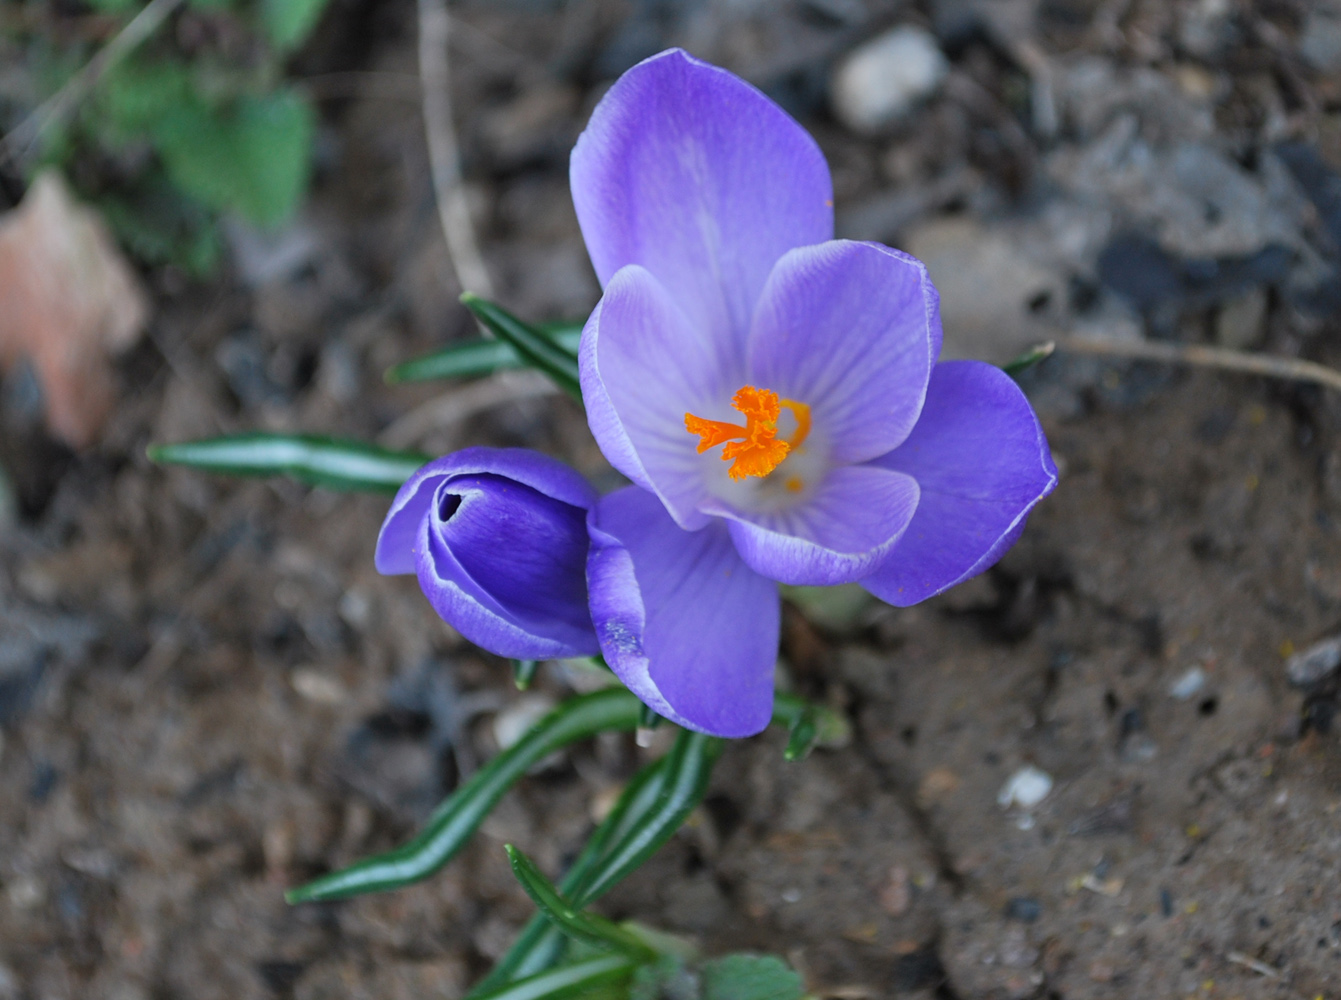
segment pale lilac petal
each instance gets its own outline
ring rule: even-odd
[[[727,344],[743,361],[745,340],[756,300],[774,263],[788,250],[832,238],[832,186],[822,152],[804,129],[761,92],[733,75],[672,48],[626,71],[600,102],[571,154],[570,178],[574,202],[588,251],[603,286],[624,266],[637,263],[655,274],[690,318],[694,336]]]
[[[823,447],[830,462],[841,465],[868,461],[889,452],[904,440],[916,422],[941,344],[938,296],[922,263],[909,256],[878,244],[834,241],[790,251],[779,261],[762,293],[749,342],[750,382],[811,407],[813,447]]]
[[[591,430],[609,462],[634,482],[658,495],[681,527],[694,531],[709,521],[697,508],[705,493],[702,458],[697,453],[698,438],[686,431],[685,413],[711,413],[738,388],[744,371],[712,353],[712,345],[693,334],[687,319],[655,277],[637,265],[622,268],[609,283],[604,296],[583,330],[579,360],[582,390]]]
[[[1057,485],[1057,472],[1044,434],[1025,396],[1011,378],[994,366],[974,361],[943,362],[934,369],[922,416],[908,439],[895,451],[877,460],[876,466],[903,472],[917,479],[922,497],[911,525],[878,569],[861,583],[887,603],[908,607],[990,568],[1018,538],[1030,510]]]
[[[753,572],[740,559],[724,526],[719,521],[698,532],[685,532],[674,524],[657,498],[634,486],[602,498],[589,517],[591,540],[588,574],[592,615],[606,660],[625,684],[656,712],[687,728],[727,737],[747,737],[765,728],[771,716],[773,675],[779,640],[780,612],[776,585]]]
[[[437,487],[444,478],[475,473],[493,473],[515,479],[553,498],[585,509],[595,503],[596,493],[579,474],[557,460],[530,450],[471,447],[434,459],[417,470],[398,490],[385,517],[375,548],[375,566],[384,575],[415,573],[413,549],[422,521],[430,509]]]
[[[739,510],[715,497],[704,502],[703,509],[729,519],[731,537],[745,562],[764,577],[793,585],[834,585],[861,579],[879,565],[911,521],[919,502],[918,483],[909,475],[867,465],[832,469],[815,488],[814,495],[789,508],[762,512]]]

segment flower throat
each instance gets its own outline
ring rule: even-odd
[[[774,391],[744,385],[733,395],[732,406],[746,417],[744,425],[705,419],[689,413],[684,414],[687,432],[700,436],[697,450],[700,454],[720,444],[726,445],[721,454],[722,460],[733,462],[727,473],[732,480],[767,476],[793,451],[800,448],[810,430],[810,409],[808,405],[779,397]],[[783,408],[791,410],[798,426],[790,439],[778,439],[777,422]]]

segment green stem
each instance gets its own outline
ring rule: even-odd
[[[625,955],[608,954],[547,970],[533,976],[503,985],[499,988],[486,993],[475,995],[476,1000],[561,1000],[591,996],[599,987],[619,984],[632,976],[637,964]]]

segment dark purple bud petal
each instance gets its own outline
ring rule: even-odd
[[[473,448],[431,462],[404,485],[389,511],[378,543],[377,566],[383,572],[416,571],[423,591],[438,614],[469,640],[498,655],[526,660],[594,654],[598,649],[587,605],[585,566],[589,544],[585,520],[596,495],[578,474],[555,460],[528,450]]]

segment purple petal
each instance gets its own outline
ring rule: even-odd
[[[414,552],[421,589],[439,615],[470,641],[501,656],[535,659],[594,654],[598,648],[588,612],[585,588],[585,564],[588,548],[585,509],[554,499],[515,481],[494,474],[454,476],[439,482],[429,514],[423,519]]]
[[[602,498],[588,519],[592,542],[588,570],[592,615],[606,660],[623,682],[656,712],[685,727],[725,737],[745,737],[761,731],[771,717],[773,673],[779,643],[780,611],[776,587],[742,563],[723,525],[717,522],[698,532],[685,532],[674,524],[657,498],[635,486]]]
[[[628,266],[616,273],[584,329],[579,358],[582,389],[592,433],[611,464],[639,485],[656,493],[679,524],[690,531],[702,528],[709,519],[696,509],[705,494],[703,470],[706,460],[695,451],[699,440],[685,429],[685,413],[714,413],[739,385],[744,371],[713,354],[713,345],[697,336],[687,319],[655,277],[639,266]]]
[[[776,264],[761,297],[749,341],[750,382],[811,407],[813,446],[824,448],[830,461],[838,465],[865,462],[889,452],[904,440],[916,422],[942,341],[938,296],[924,266],[916,259],[878,244],[834,241],[791,251]]]
[[[422,521],[430,509],[436,489],[444,477],[476,473],[492,473],[512,478],[556,499],[585,509],[595,504],[596,493],[581,476],[559,461],[529,450],[476,447],[461,450],[426,463],[409,478],[397,492],[385,517],[375,548],[375,566],[385,576],[416,572],[413,549]]]
[[[822,152],[801,126],[758,90],[731,74],[672,48],[626,71],[599,103],[571,156],[570,177],[575,207],[590,256],[603,287],[624,266],[638,263],[653,273],[687,313],[697,336],[727,342],[743,361],[745,340],[756,300],[774,263],[788,250],[832,238],[832,186]]]
[[[520,449],[471,448],[431,461],[406,482],[394,499],[378,540],[376,562],[382,573],[416,572],[426,597],[437,612],[469,640],[499,655],[531,659],[593,654],[598,648],[586,603],[585,564],[589,541],[584,520],[597,495],[577,473],[548,456]]]
[[[767,578],[791,585],[835,585],[861,579],[880,564],[912,520],[919,501],[917,482],[911,476],[867,465],[834,468],[818,484],[812,497],[787,508],[763,512],[741,511],[715,497],[704,502],[703,509],[729,519],[731,536],[745,563]]]
[[[990,568],[1018,538],[1030,510],[1056,486],[1057,474],[1045,436],[1025,396],[1011,378],[993,366],[977,361],[943,362],[934,370],[921,418],[906,442],[873,464],[915,477],[921,489],[921,502],[908,529],[881,566],[861,583],[871,592],[890,604],[908,607]]]

